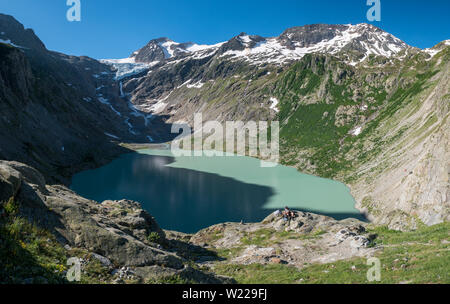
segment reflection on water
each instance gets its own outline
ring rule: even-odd
[[[86,197],[100,202],[107,199],[112,199],[116,200],[125,198],[137,201],[156,218],[161,227],[166,229],[187,232],[195,232],[205,227],[225,221],[240,221],[253,222],[258,221],[268,215],[268,211],[261,208],[273,193],[270,187],[242,183],[231,178],[224,177],[214,174],[185,169],[173,168],[166,166],[174,161],[173,157],[136,154],[125,154],[108,165],[98,169],[86,171],[76,175],[71,188]]]
[[[79,173],[74,177],[71,188],[83,196],[100,202],[108,199],[117,200],[126,198],[137,201],[156,218],[161,227],[165,229],[186,232],[194,232],[211,225],[224,222],[258,222],[265,218],[270,212],[288,205],[294,209],[325,214],[340,219],[350,217],[365,219],[354,207],[354,201],[347,187],[339,182],[299,173],[295,169],[283,166],[277,166],[273,168],[261,168],[257,159],[246,157],[186,157],[174,158],[169,151],[151,150],[143,150],[138,153],[125,154],[104,167]]]

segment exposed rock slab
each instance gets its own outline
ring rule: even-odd
[[[187,276],[191,274],[196,275],[190,278],[193,282],[210,282],[219,283],[224,281],[212,274],[190,269],[187,265],[187,261],[183,258],[148,239],[149,233],[156,233],[159,237],[158,244],[166,242],[165,235],[153,217],[147,212],[143,210],[139,203],[127,200],[113,201],[106,201],[101,204],[81,197],[65,187],[60,185],[46,185],[44,178],[38,171],[27,165],[16,162],[0,161],[0,181],[3,196],[14,196],[20,206],[20,215],[27,218],[33,223],[52,232],[68,251],[74,247],[87,249],[93,257],[106,267],[126,267],[135,275],[143,275],[142,280],[161,276],[167,273]]]
[[[296,217],[290,220],[285,220],[275,213],[270,215],[260,223],[243,224],[239,223],[230,223],[220,224],[201,230],[191,238],[191,243],[218,249],[235,249],[238,253],[231,257],[228,262],[242,264],[289,264],[300,268],[307,263],[326,263],[354,257],[372,256],[377,249],[370,246],[371,240],[375,237],[367,234],[365,228],[367,224],[355,219],[349,219],[338,221],[332,218],[325,216],[296,211]]]

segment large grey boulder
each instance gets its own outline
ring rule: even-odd
[[[14,195],[20,204],[20,214],[36,224],[54,233],[61,242],[71,246],[84,248],[106,258],[116,265],[143,267],[141,266],[157,265],[177,269],[183,268],[183,259],[172,253],[164,250],[148,241],[147,237],[152,231],[159,234],[161,241],[164,241],[164,234],[152,216],[142,209],[139,203],[125,200],[116,202],[108,201],[102,204],[82,198],[62,185],[45,185],[44,178],[38,171],[27,165],[15,162],[0,161],[0,178],[3,196],[8,198]]]
[[[20,173],[12,168],[7,166],[2,162],[0,162],[0,203],[8,200],[12,197],[16,195],[20,187],[21,181]]]

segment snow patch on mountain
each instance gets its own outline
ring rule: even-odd
[[[184,86],[189,84],[192,80],[193,79],[190,79],[186,81],[182,84],[178,86],[177,85],[177,89],[178,89]]]
[[[100,62],[113,66],[116,70],[115,75],[115,80],[120,80],[126,77],[132,76],[143,72],[150,69],[150,68],[159,63],[159,61],[155,61],[150,63],[136,63],[133,57],[118,59],[101,59]]]
[[[153,104],[150,108],[150,110],[151,112],[156,114],[162,112],[168,104],[163,101],[158,101],[157,103]]]
[[[18,48],[24,49],[26,48],[15,44],[11,42],[12,41],[8,39],[6,40],[0,39],[0,43],[2,43]]]
[[[431,48],[424,49],[423,51],[431,56],[431,57],[427,59],[427,61],[431,60],[434,56],[441,52],[445,47],[446,46],[450,46],[450,40],[445,40],[443,41],[437,45]]]
[[[249,35],[245,35],[247,34],[238,36],[238,39],[244,46],[249,47],[249,45],[252,41],[252,40]]]
[[[278,113],[279,112],[278,105],[279,102],[277,98],[273,97],[271,97],[270,100],[272,103],[270,107],[270,109],[271,109]]]
[[[121,113],[114,108],[109,101],[109,100],[103,97],[98,97],[98,101],[102,103],[103,104],[108,105],[115,114],[119,116],[122,116]]]
[[[166,59],[170,58],[174,56],[174,49],[172,49],[172,46],[179,46],[179,43],[169,40],[166,41],[162,43],[159,43],[159,45],[162,49],[164,53]]]
[[[221,46],[227,42],[222,42],[212,45],[201,45],[201,48],[199,44],[198,46],[200,47],[196,49],[195,48],[191,49],[192,51],[191,58],[196,59],[201,59],[214,55]]]
[[[203,83],[200,81],[197,82],[193,84],[187,84],[186,87],[189,88],[202,88],[204,84],[205,83]]]
[[[431,57],[428,59],[426,60],[428,61],[430,60],[442,50],[436,49],[424,49],[424,52],[430,55]]]
[[[258,43],[252,49],[238,50],[230,50],[221,55],[222,58],[228,56],[247,61],[252,64],[273,63],[278,64],[282,64],[289,61],[300,59],[307,54],[314,53],[320,53],[337,54],[350,44],[354,44],[364,52],[364,57],[359,61],[362,61],[372,54],[381,56],[390,57],[398,53],[408,47],[404,42],[388,33],[380,31],[373,31],[368,24],[360,24],[356,25],[346,25],[347,29],[343,31],[337,32],[336,36],[329,40],[325,39],[315,44],[304,47],[298,42],[293,41],[293,48],[288,48],[282,44],[278,37],[272,38],[268,38]],[[250,40],[249,36],[239,36],[240,41],[247,42]]]
[[[192,53],[208,50],[214,49],[218,49],[219,47],[225,43],[226,42],[222,42],[217,44],[211,45],[202,45],[196,44],[194,43],[186,48],[186,50]]]
[[[118,139],[120,138],[114,135],[106,132],[104,132],[105,135],[112,138],[117,139]]]
[[[356,127],[349,132],[352,136],[357,136],[361,134],[362,132],[363,126],[358,126]]]

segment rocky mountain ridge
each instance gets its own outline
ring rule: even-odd
[[[347,58],[355,58],[362,61],[371,54],[380,55],[390,57],[410,47],[404,42],[390,34],[385,32],[378,28],[368,24],[344,25],[316,24],[290,28],[277,37],[266,38],[256,35],[250,35],[242,33],[228,41],[212,45],[200,45],[193,43],[178,43],[166,38],[152,39],[147,45],[133,53],[130,57],[134,59],[136,63],[148,63],[174,60],[186,57],[199,58],[215,54],[221,56],[229,56],[245,60],[253,64],[273,63],[280,64],[299,59],[309,53],[320,53],[335,54],[345,52],[353,54]],[[357,61],[351,63],[356,64]]]
[[[47,50],[45,46],[32,30],[26,29],[11,16],[0,14],[0,106],[2,110],[0,137],[2,144],[0,148],[0,159],[17,160],[25,162],[39,169],[51,180],[58,180],[67,183],[74,171],[79,170],[88,163],[96,165],[101,162],[100,151],[112,157],[127,150],[116,145],[119,139],[123,142],[159,142],[167,140],[169,126],[164,123],[160,117],[143,113],[135,108],[124,94],[115,78],[110,66],[88,57],[71,56]]]

